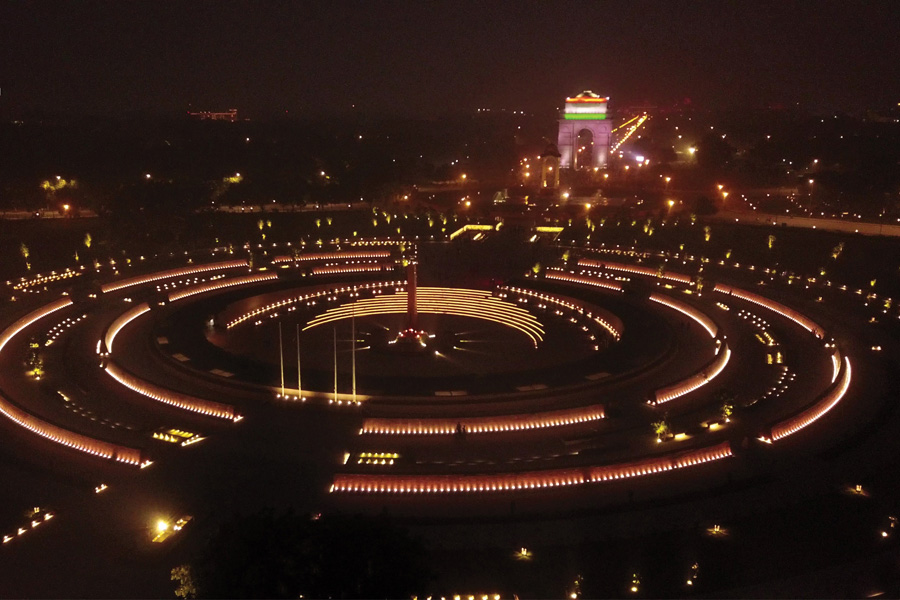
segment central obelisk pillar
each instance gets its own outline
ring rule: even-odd
[[[417,300],[416,296],[417,284],[417,271],[415,262],[410,262],[407,266],[407,330],[417,330]]]

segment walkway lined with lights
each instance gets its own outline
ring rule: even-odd
[[[576,486],[627,479],[692,467],[730,457],[732,453],[726,441],[712,447],[620,464],[605,466],[477,475],[400,475],[378,474],[345,474],[337,475],[331,488],[331,492],[424,494],[450,494],[517,491]]]

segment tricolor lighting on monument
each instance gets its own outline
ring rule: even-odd
[[[605,120],[607,117],[607,105],[609,98],[600,96],[590,91],[586,91],[568,99],[567,97],[563,115],[564,120]]]

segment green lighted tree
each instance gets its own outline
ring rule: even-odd
[[[668,422],[664,419],[661,420],[656,422],[651,423],[651,426],[655,435],[657,436],[657,439],[662,439],[669,434],[669,426]]]
[[[27,245],[23,241],[20,246],[20,252],[25,260],[26,264],[26,268],[30,271],[31,265],[29,261],[30,251]]]
[[[733,415],[734,407],[732,404],[725,402],[721,407],[721,416],[725,421],[729,421],[731,416]]]

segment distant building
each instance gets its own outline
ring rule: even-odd
[[[222,112],[201,111],[199,112],[188,112],[188,115],[199,120],[208,120],[221,121],[236,122],[238,119],[237,109],[229,109],[228,111]]]
[[[566,100],[565,107],[559,120],[558,147],[561,157],[560,168],[581,170],[607,168],[612,123],[607,114],[608,97],[601,97],[588,90]]]

